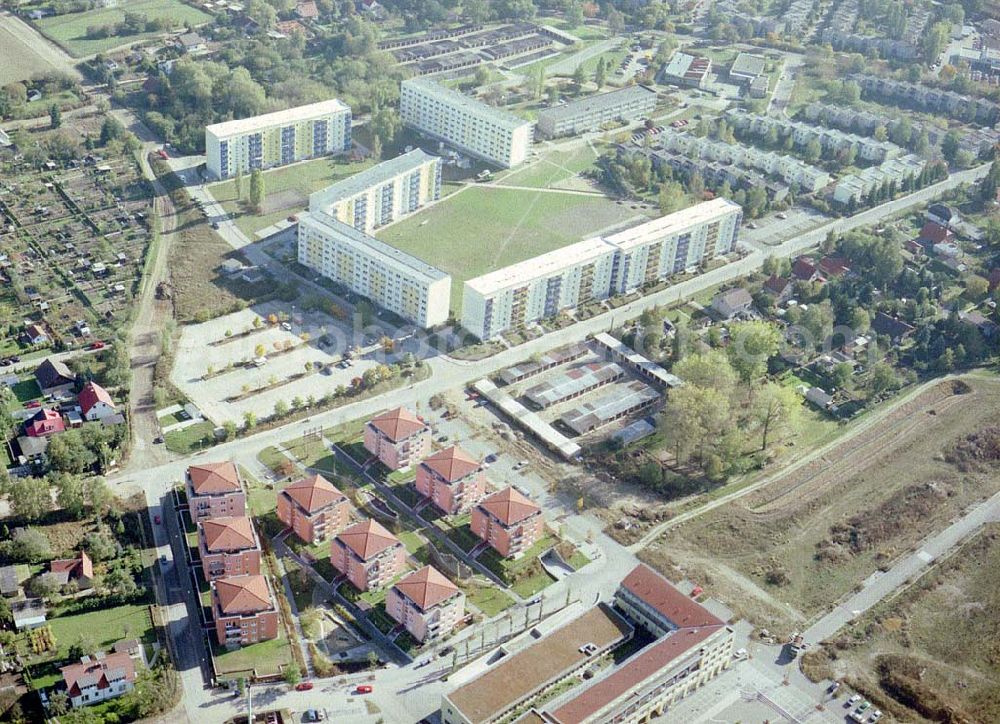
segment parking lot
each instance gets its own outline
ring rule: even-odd
[[[740,240],[762,251],[766,251],[771,247],[780,245],[783,241],[806,232],[829,221],[829,217],[810,207],[796,207],[780,214],[773,214],[767,217],[744,224],[740,234]]]

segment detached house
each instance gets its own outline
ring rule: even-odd
[[[307,543],[315,543],[325,539],[346,527],[350,519],[351,505],[346,496],[325,478],[317,474],[289,485],[277,495],[277,517],[301,540]]]
[[[401,625],[418,641],[422,642],[443,636],[452,630],[464,614],[464,594],[449,580],[431,565],[425,567],[401,579],[386,593],[386,613]]]
[[[189,467],[186,474],[186,489],[191,518],[194,522],[217,517],[238,517],[246,515],[246,497],[237,468],[232,462],[197,464]]]
[[[34,375],[41,391],[46,395],[56,395],[71,391],[75,385],[76,377],[66,364],[60,361],[53,361],[47,358],[35,371]]]
[[[232,646],[249,644],[276,638],[278,634],[278,613],[270,587],[264,575],[245,575],[211,581],[212,609],[217,640],[220,645]]]
[[[46,437],[65,431],[65,423],[61,415],[55,409],[43,408],[36,413],[25,425],[25,435],[28,437]]]
[[[108,392],[101,386],[91,381],[84,385],[78,396],[78,404],[81,409],[81,413],[86,421],[97,421],[105,419],[114,415],[118,412],[113,400]]]
[[[418,493],[433,502],[435,506],[449,515],[463,512],[469,509],[485,495],[486,483],[485,473],[480,462],[476,460],[458,446],[453,446],[425,458],[418,466],[415,485]]]
[[[48,571],[45,576],[56,581],[61,587],[74,581],[80,589],[91,589],[94,573],[92,561],[85,551],[80,551],[77,557],[72,559],[57,559],[50,562]]]
[[[349,527],[337,535],[331,543],[331,564],[359,590],[364,591],[379,589],[385,586],[402,571],[406,556],[406,550],[402,543],[379,523],[370,519]]]
[[[364,438],[364,447],[390,470],[399,470],[406,469],[424,457],[430,449],[430,428],[426,423],[406,408],[399,407],[376,416],[366,424]]]
[[[511,486],[483,499],[472,511],[471,529],[474,534],[489,545],[504,558],[517,558],[529,549],[541,536],[544,525],[540,508]]]
[[[248,517],[225,517],[208,519],[198,523],[199,549],[204,577],[208,581],[226,577],[260,574],[261,564],[261,552],[259,543],[251,521]]]
[[[83,656],[79,663],[60,668],[68,698],[74,708],[97,703],[120,696],[133,689],[136,678],[135,662],[128,653],[99,653],[94,656]]]

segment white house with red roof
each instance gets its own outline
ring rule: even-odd
[[[100,652],[94,656],[83,656],[79,663],[60,668],[67,694],[73,708],[90,705],[120,696],[133,689],[136,678],[135,661],[127,652],[106,654]]]
[[[364,448],[391,470],[402,470],[421,460],[430,450],[431,435],[429,426],[419,417],[405,407],[398,407],[376,416],[367,423],[364,436]]]
[[[84,419],[88,421],[99,421],[116,414],[118,411],[110,394],[103,387],[92,381],[85,384],[78,395],[77,401]]]
[[[486,477],[481,462],[473,458],[464,450],[457,445],[434,453],[423,460],[417,468],[415,486],[418,493],[432,502],[442,511],[450,515],[467,511],[483,497],[486,491]]]
[[[425,567],[399,580],[387,593],[385,606],[387,614],[404,627],[418,641],[422,642],[443,636],[451,631],[464,615],[464,593],[433,566]]]

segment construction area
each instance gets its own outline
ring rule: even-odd
[[[1000,489],[1000,479],[989,466],[970,465],[953,452],[1000,421],[1000,380],[988,375],[970,376],[927,383],[888,408],[859,423],[837,441],[773,477],[748,488],[750,492],[670,530],[640,553],[640,557],[671,577],[693,580],[759,627],[783,634],[799,629],[827,611],[831,602],[841,601],[877,570],[884,570],[931,533],[945,527],[957,514]],[[878,424],[879,436],[869,433]]]

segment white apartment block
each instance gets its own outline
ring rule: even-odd
[[[298,230],[298,261],[307,267],[367,298],[382,307],[423,328],[433,327],[447,321],[449,313],[451,278],[448,274],[408,254],[365,234],[321,211],[309,211],[300,216]]]
[[[255,169],[266,169],[324,155],[349,151],[351,146],[351,108],[337,99],[324,101],[257,116],[210,125],[205,127],[205,141],[208,171],[214,178],[223,179],[233,177],[239,172],[248,173]]]
[[[490,339],[507,329],[514,328],[552,316],[562,310],[630,291],[699,265],[711,258],[729,253],[735,249],[742,213],[741,206],[719,198],[605,237],[595,237],[492,272],[465,282],[463,295],[462,325],[480,339]]]
[[[371,234],[378,228],[409,215],[431,202],[440,198],[442,165],[440,158],[416,149],[384,162],[311,194],[309,198],[309,211],[326,213],[364,233]]]
[[[405,124],[470,155],[502,167],[514,167],[526,159],[532,142],[533,124],[512,114],[492,107],[424,78],[411,78],[401,83],[400,114]]]
[[[896,183],[897,191],[907,177],[916,178],[923,170],[925,163],[923,159],[913,154],[909,154],[899,158],[891,159],[877,166],[864,169],[857,174],[846,175],[839,180],[835,186],[833,196],[834,200],[841,204],[849,204],[853,201],[858,203],[870,192],[886,183]]]
[[[641,85],[632,85],[623,88],[555,106],[539,111],[536,128],[539,135],[548,138],[576,134],[599,129],[603,124],[616,121],[633,121],[650,115],[655,109],[657,101],[657,92]]]

